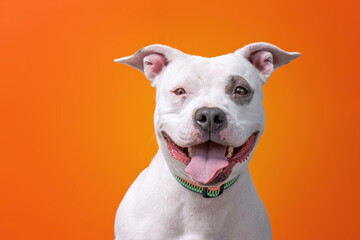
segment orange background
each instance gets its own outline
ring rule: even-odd
[[[360,120],[359,93],[359,8],[355,6],[356,1],[202,1],[95,1],[1,0],[0,5],[1,54],[0,89],[0,160],[0,239],[112,239],[115,211],[127,189],[141,171],[146,167],[157,150],[153,127],[153,116],[155,91],[141,73],[127,66],[114,63],[112,59],[129,55],[141,48],[153,43],[167,44],[188,53],[210,57],[232,52],[246,44],[258,41],[270,42],[287,51],[297,51],[303,54],[300,58],[276,71],[265,87],[266,130],[255,152],[250,168],[258,191],[268,210],[272,225],[274,239],[360,239],[359,174],[359,124]]]

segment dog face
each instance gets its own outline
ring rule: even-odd
[[[262,103],[263,99],[262,87],[270,76],[273,70],[296,58],[301,54],[295,53],[288,53],[270,44],[264,43],[256,43],[245,46],[233,53],[213,58],[207,58],[185,54],[175,49],[161,45],[151,45],[139,51],[132,56],[115,60],[116,62],[125,63],[142,71],[157,89],[156,93],[155,128],[160,149],[170,169],[178,176],[203,186],[217,186],[239,174],[245,165],[249,164],[253,152],[264,130],[265,114]]]

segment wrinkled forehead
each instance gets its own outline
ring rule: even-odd
[[[195,82],[200,82],[208,86],[213,85],[225,85],[231,78],[231,76],[239,76],[243,78],[253,87],[258,84],[258,80],[255,76],[259,75],[251,64],[251,63],[244,58],[233,54],[224,55],[212,58],[206,58],[204,57],[187,55],[181,58],[177,59],[171,64],[167,68],[162,77],[162,83],[160,84],[170,88],[175,84],[184,84],[184,86],[191,85]]]

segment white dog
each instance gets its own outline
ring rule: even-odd
[[[259,240],[268,240],[273,238],[268,214],[254,186],[248,167],[253,152],[264,130],[265,113],[263,106],[263,94],[262,87],[275,69],[297,58],[301,54],[286,52],[273,45],[266,43],[252,43],[230,54],[211,58],[188,55],[176,49],[162,45],[151,45],[140,50],[132,56],[116,59],[115,62],[127,64],[143,72],[156,89],[156,107],[154,121],[159,150],[149,166],[139,175],[126,194],[117,211],[115,225],[115,240]]]

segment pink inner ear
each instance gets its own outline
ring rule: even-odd
[[[153,79],[156,75],[160,73],[163,67],[167,65],[167,60],[163,55],[154,53],[147,56],[143,59],[144,67],[144,72],[146,76],[150,79]]]
[[[256,68],[260,70],[260,71],[266,78],[270,77],[273,71],[273,57],[271,53],[266,51],[260,51],[256,52],[251,55],[249,60],[251,61]]]

